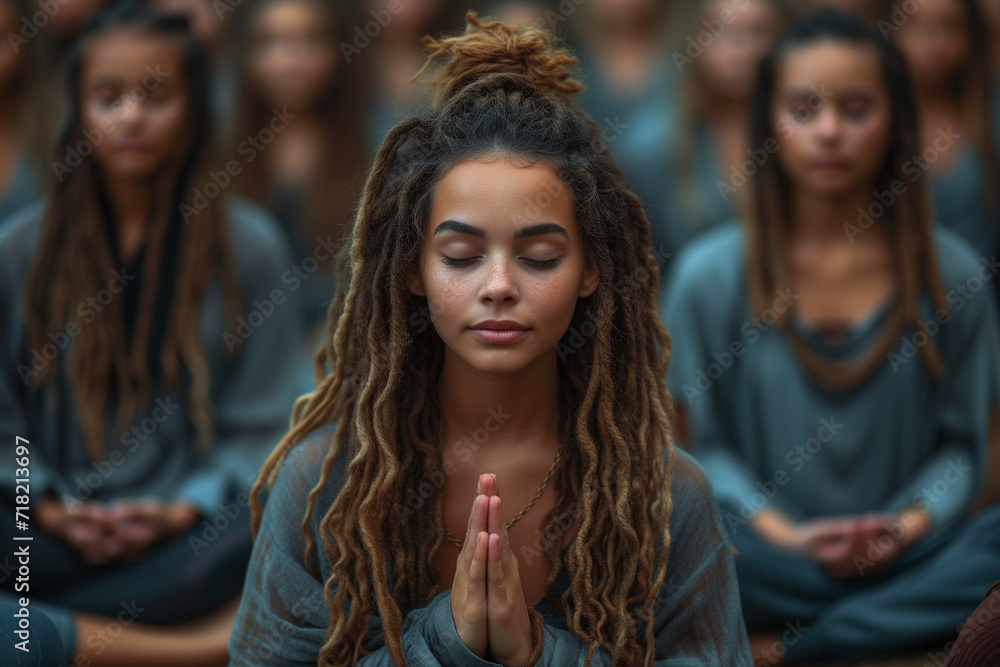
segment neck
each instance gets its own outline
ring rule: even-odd
[[[873,241],[884,237],[884,226],[879,224],[879,218],[874,218],[874,225],[861,216],[861,211],[867,213],[872,202],[872,187],[849,194],[823,195],[798,191],[793,193],[790,200],[791,234],[794,238],[801,240],[816,240],[832,242],[840,242]]]
[[[399,63],[412,63],[415,72],[424,63],[423,51],[419,44],[420,35],[402,38],[395,40],[387,39],[385,44],[376,52],[376,59],[382,62],[399,66]]]
[[[749,109],[750,102],[748,98],[722,95],[711,90],[706,86],[690,86],[686,87],[691,97],[691,107],[694,116],[701,119],[704,123],[716,127],[739,125],[741,127],[748,125]]]
[[[516,374],[483,373],[471,367],[448,349],[438,383],[442,414],[441,448],[443,462],[452,459],[455,463],[473,461],[480,465],[509,463],[512,459],[538,453],[541,445],[545,445],[546,456],[553,453],[559,437],[558,426],[559,408],[556,351],[554,350]]]
[[[112,214],[121,260],[128,264],[132,263],[137,256],[145,238],[155,194],[155,183],[151,180],[108,178],[102,183]]]
[[[598,52],[607,53],[631,53],[638,52],[645,53],[655,51],[659,35],[657,21],[639,22],[623,22],[598,26],[594,29],[591,39]]]
[[[921,87],[915,89],[914,94],[916,104],[918,109],[924,117],[953,111],[957,108],[958,104],[953,91],[944,88],[934,89]]]
[[[706,105],[699,113],[708,124],[718,129],[730,128],[737,129],[743,134],[748,134],[748,127],[749,105],[747,100],[741,99],[724,99],[720,98],[715,103]]]

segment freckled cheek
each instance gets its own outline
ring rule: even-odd
[[[447,275],[445,271],[437,267],[423,271],[427,302],[430,316],[436,327],[449,328],[453,325],[463,321],[468,316],[470,309],[477,302],[478,294],[478,288],[473,280],[454,275]]]
[[[522,298],[530,303],[532,314],[539,326],[556,327],[567,327],[572,318],[578,297],[578,291],[568,278],[557,283],[550,282],[540,283],[522,292]]]

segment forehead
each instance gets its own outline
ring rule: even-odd
[[[500,157],[463,162],[450,169],[437,184],[431,199],[429,231],[433,232],[434,228],[445,219],[453,219],[500,232],[502,228],[510,231],[526,222],[555,221],[566,227],[575,225],[575,211],[568,189],[554,169],[548,165],[541,163],[525,165]]]
[[[966,9],[963,3],[958,0],[922,0],[916,9],[913,13],[914,17],[926,20],[962,20],[966,19]],[[997,0],[989,0],[993,3]]]
[[[100,79],[131,85],[142,84],[144,79],[152,85],[177,85],[183,81],[182,46],[178,38],[164,35],[153,35],[136,30],[121,29],[96,36],[88,41],[83,53],[81,75],[85,82]]]
[[[314,29],[327,29],[330,18],[319,5],[309,0],[277,0],[266,5],[259,10],[254,21],[254,29],[261,32],[275,32],[298,31]]]
[[[731,12],[727,26],[738,25],[746,25],[766,23],[780,19],[780,12],[773,3],[762,0],[748,0],[742,3],[735,3],[731,0],[718,0],[707,5],[703,15],[717,16],[727,9]]]
[[[794,47],[788,50],[776,65],[775,92],[780,93],[787,88],[811,88],[833,96],[860,88],[872,89],[876,92],[884,89],[879,53],[871,44],[853,44],[830,40],[824,40],[810,44]]]

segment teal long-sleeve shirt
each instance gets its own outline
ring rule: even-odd
[[[294,399],[309,389],[302,380],[297,295],[287,278],[294,265],[292,254],[271,215],[261,208],[233,197],[227,207],[229,240],[236,265],[243,328],[226,323],[220,279],[215,276],[199,309],[198,326],[211,376],[210,395],[213,408],[214,440],[204,452],[197,446],[194,427],[187,415],[186,395],[169,389],[155,373],[150,405],[134,417],[130,429],[117,440],[108,435],[105,460],[92,461],[85,446],[70,387],[63,375],[37,391],[28,386],[31,373],[70,351],[75,330],[51,332],[51,349],[28,350],[23,313],[24,281],[40,240],[42,204],[23,209],[5,228],[6,236],[0,244],[0,437],[12,452],[16,436],[29,441],[31,504],[51,495],[69,501],[149,497],[190,502],[205,518],[218,515],[221,504],[230,503],[249,490],[263,460],[285,433]],[[130,270],[117,270],[121,277],[107,276],[107,295],[95,294],[93,304],[80,307],[96,309],[109,298],[123,298],[118,281],[130,281]],[[3,496],[14,503],[14,454],[0,460]],[[109,404],[106,422],[110,433],[116,407]]]
[[[232,666],[315,666],[331,619],[324,595],[324,583],[331,575],[331,564],[312,550],[311,564],[321,577],[314,577],[305,566],[305,541],[301,528],[308,495],[318,481],[324,455],[332,445],[336,424],[309,433],[287,456],[267,499],[229,648]],[[656,665],[665,667],[750,666],[752,662],[741,612],[732,553],[708,482],[695,460],[679,450],[671,490],[674,505],[667,576],[654,608]],[[439,593],[426,607],[409,611],[404,618],[401,643],[407,664],[426,666],[497,666],[469,651],[458,636],[450,610],[450,589]],[[537,666],[583,665],[587,646],[568,629],[564,618],[554,615],[544,599],[535,606],[544,619],[544,646]],[[310,529],[318,545],[319,523],[339,492],[347,464],[341,456],[317,497]],[[393,664],[385,646],[380,616],[373,613],[365,646],[372,652],[358,663],[370,667]],[[565,568],[552,591],[559,595],[570,585]],[[607,656],[601,653],[593,664],[608,664]]]
[[[785,331],[773,325],[775,314],[792,306],[797,298],[789,289],[779,289],[760,318],[751,314],[746,286],[745,237],[741,227],[732,223],[694,244],[680,257],[661,299],[661,313],[674,341],[667,386],[690,423],[690,449],[703,466],[720,500],[740,509],[734,520],[743,523],[765,506],[777,508],[794,520],[882,511],[895,512],[911,504],[927,508],[934,524],[942,525],[966,510],[980,487],[988,438],[989,408],[997,401],[999,324],[990,288],[1000,268],[995,256],[979,256],[953,232],[937,226],[933,237],[949,311],[937,312],[926,293],[920,296],[922,331],[907,330],[874,374],[852,390],[834,393],[818,386],[801,366]],[[839,346],[825,344],[820,334],[793,318],[807,343],[832,359],[849,360],[865,354],[888,310],[888,300],[850,328]],[[946,369],[941,382],[934,381],[918,352],[920,345],[936,344]]]

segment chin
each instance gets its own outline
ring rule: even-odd
[[[816,195],[827,197],[848,197],[857,193],[859,189],[864,188],[863,184],[859,184],[855,178],[845,174],[839,177],[821,178],[813,178],[804,183],[804,187]]]
[[[521,372],[538,358],[525,349],[517,349],[511,346],[507,346],[502,349],[465,349],[456,353],[468,366],[482,374],[511,375]]]
[[[153,177],[157,174],[162,165],[158,164],[149,164],[133,162],[128,162],[124,164],[114,164],[110,166],[109,172],[117,177],[127,179],[145,179]]]

